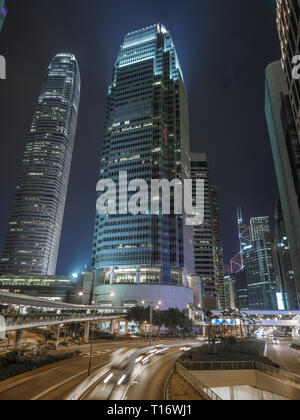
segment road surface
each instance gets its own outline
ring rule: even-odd
[[[109,383],[105,384],[104,380],[108,377],[109,371],[105,373],[95,386],[94,386],[81,398],[84,400],[125,400],[138,401],[142,400],[149,401],[165,400],[165,390],[167,381],[171,372],[174,367],[176,360],[183,352],[180,348],[182,347],[182,343],[174,348],[171,347],[165,354],[159,355],[154,355],[151,359],[150,363],[143,365],[139,363],[136,365],[128,383],[118,386],[115,384]]]
[[[280,365],[281,369],[291,373],[296,374],[300,376],[300,350],[292,349],[290,346],[291,343],[286,340],[280,340],[280,344],[267,344],[267,357],[276,363]]]
[[[5,381],[0,382],[0,400],[35,400],[39,399],[48,400],[62,400],[80,383],[87,377],[87,373],[89,357],[89,347],[85,346],[81,348],[82,354],[78,357],[43,367],[33,372],[30,372]],[[140,348],[145,347],[145,344],[140,342],[127,342],[113,342],[98,344],[94,345],[92,361],[92,372],[107,364],[110,360],[112,352],[122,347],[135,348]]]

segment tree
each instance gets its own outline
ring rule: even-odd
[[[154,324],[157,328],[158,326],[157,336],[159,339],[160,331],[163,325],[165,325],[165,319],[166,321],[165,312],[163,311],[154,311],[153,316],[153,326]]]
[[[149,320],[149,308],[139,307],[140,306],[137,306],[130,308],[128,312],[127,311],[126,319],[129,321],[134,321],[137,325],[140,330],[140,328],[142,323],[148,320]]]

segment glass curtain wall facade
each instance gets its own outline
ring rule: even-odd
[[[249,297],[247,281],[245,269],[243,269],[238,273],[234,274],[235,283],[236,297],[237,309],[241,311],[244,310],[249,310]]]
[[[200,278],[202,293],[202,301],[203,309],[221,309],[221,302],[225,309],[224,271],[219,271],[218,257],[220,257],[219,263],[221,264],[222,259],[218,209],[218,206],[213,208],[216,204],[216,190],[212,189],[210,173],[206,154],[196,154],[192,153],[191,158],[191,171],[193,180],[200,179],[204,180],[204,223],[194,227],[195,274]],[[195,199],[196,187],[194,182],[193,189],[193,199]],[[214,191],[214,201],[213,198],[212,191]]]
[[[249,309],[254,310],[258,309],[265,310],[277,310],[277,290],[278,292],[273,255],[273,244],[274,242],[273,235],[269,233],[260,233],[260,239],[254,242],[252,246],[244,252],[245,271],[247,280],[247,282]]]
[[[280,286],[280,292],[282,295],[282,299],[286,310],[294,310],[299,308],[295,284],[295,277],[290,254],[290,248],[288,240],[283,216],[281,203],[279,199],[275,211],[275,235],[274,250],[275,256],[277,281]]]
[[[147,182],[149,192],[152,179],[165,179],[169,180],[190,178],[190,155],[188,110],[187,97],[181,70],[173,42],[170,34],[163,25],[159,24],[127,34],[121,47],[113,71],[113,81],[109,88],[103,150],[101,165],[100,179],[112,179],[119,187],[117,191],[117,201],[124,193],[119,184],[119,172],[127,171],[127,183],[135,179],[141,179]],[[114,284],[151,284],[184,285],[190,282],[194,267],[193,258],[192,228],[185,226],[183,215],[162,215],[162,213],[152,214],[149,199],[149,211],[145,214],[132,215],[117,205],[117,214],[103,216],[97,212],[93,247],[92,266],[96,274],[95,281],[96,285]],[[134,194],[128,193],[128,200]]]
[[[297,80],[292,77],[294,64],[292,63],[293,57],[300,54],[300,4],[299,0],[277,0],[277,24],[282,56],[281,59],[281,63],[285,74],[288,87],[290,101],[293,115],[298,135],[299,137],[300,129],[300,87],[299,80]]]
[[[220,307],[225,310],[226,304],[225,294],[224,275],[224,268],[223,245],[220,218],[220,213],[219,202],[218,191],[216,186],[212,185],[211,187],[212,213],[213,233],[214,237],[216,260],[217,269],[218,285]]]
[[[269,217],[267,216],[265,217],[254,217],[250,219],[251,240],[253,242],[260,239],[260,233],[265,232],[270,232],[270,226]]]
[[[47,75],[42,85],[26,146],[17,185],[16,194],[11,216],[4,250],[0,268],[0,274],[55,275],[56,267],[67,191],[76,129],[80,95],[80,75],[78,65],[74,55],[65,53],[55,55],[48,68]]]
[[[267,67],[266,74],[266,114],[275,168],[279,190],[283,217],[290,250],[290,255],[294,274],[296,288],[299,302],[300,296],[300,148],[296,129],[291,107],[286,79],[280,61],[271,64]]]

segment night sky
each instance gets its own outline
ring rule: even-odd
[[[0,80],[0,118],[1,122],[0,163],[0,255],[3,247],[15,191],[17,175],[40,86],[51,58],[58,52],[73,52],[78,59],[82,80],[81,102],[57,273],[68,275],[90,263],[96,199],[95,187],[98,177],[104,122],[107,86],[111,83],[112,70],[119,48],[126,33],[160,22],[171,32],[182,66],[189,97],[191,132],[191,148],[193,152],[207,152],[213,179],[219,190],[225,262],[238,251],[236,227],[236,208],[241,203],[246,219],[252,216],[273,215],[278,193],[264,111],[264,73],[266,65],[280,58],[279,43],[276,30],[275,0],[150,0],[108,0],[6,0],[9,12],[0,37],[0,52],[7,60],[7,81]]]

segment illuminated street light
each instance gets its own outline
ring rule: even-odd
[[[143,304],[141,305],[145,305],[146,303],[150,305],[150,330],[151,328],[150,335],[150,346],[152,345],[152,341],[153,319],[153,305],[156,305],[156,309],[158,310],[160,305],[162,305],[162,301],[155,302],[151,301],[144,301],[144,299],[141,303]]]
[[[93,298],[92,302],[93,308],[93,314],[92,331],[92,335],[90,347],[89,363],[88,370],[88,377],[90,376],[91,372],[91,365],[93,348],[94,332],[95,321],[96,311],[96,297],[101,296],[108,296],[112,297],[116,295],[115,294],[114,292],[106,292],[108,293],[97,294],[93,294]]]

